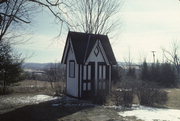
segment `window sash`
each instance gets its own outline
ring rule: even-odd
[[[74,78],[75,76],[75,62],[71,60],[70,62],[69,60],[69,76],[70,78]]]
[[[103,80],[107,79],[106,78],[106,67],[107,66],[103,65]]]

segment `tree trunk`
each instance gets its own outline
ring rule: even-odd
[[[4,79],[3,84],[3,94],[6,94],[6,81]]]
[[[0,42],[2,42],[2,35],[0,35]]]
[[[5,71],[3,69],[3,94],[6,94],[6,82],[5,75]]]

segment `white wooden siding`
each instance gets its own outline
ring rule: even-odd
[[[70,42],[70,47],[71,47],[68,53],[67,58],[67,86],[66,84],[67,90],[67,94],[72,95],[70,96],[78,97],[78,73],[79,69],[78,71],[78,65],[75,59],[75,56],[73,50],[72,45]],[[74,60],[75,62],[75,77],[74,78],[70,78],[69,75],[69,62],[70,60]]]

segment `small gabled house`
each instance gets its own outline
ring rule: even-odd
[[[95,96],[102,92],[105,93],[109,92],[111,88],[111,71],[112,65],[116,65],[116,60],[111,46],[107,35],[93,34],[84,33],[76,32],[71,32],[71,30],[68,34],[66,42],[62,59],[62,63],[67,65],[66,66],[67,70],[67,74],[66,91],[68,95],[75,97],[81,98],[85,98]]]

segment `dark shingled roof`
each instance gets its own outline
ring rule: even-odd
[[[67,41],[70,36],[72,44],[74,50],[77,63],[82,63],[80,64],[85,63],[85,62],[92,50],[97,40],[100,40],[102,44],[103,48],[105,51],[105,53],[111,65],[113,65],[117,64],[113,51],[111,46],[107,35],[93,34],[84,33],[76,32],[71,32],[71,30],[68,34]],[[64,54],[66,53],[63,53],[63,59],[65,55]],[[67,47],[67,43],[66,41],[66,45]]]

